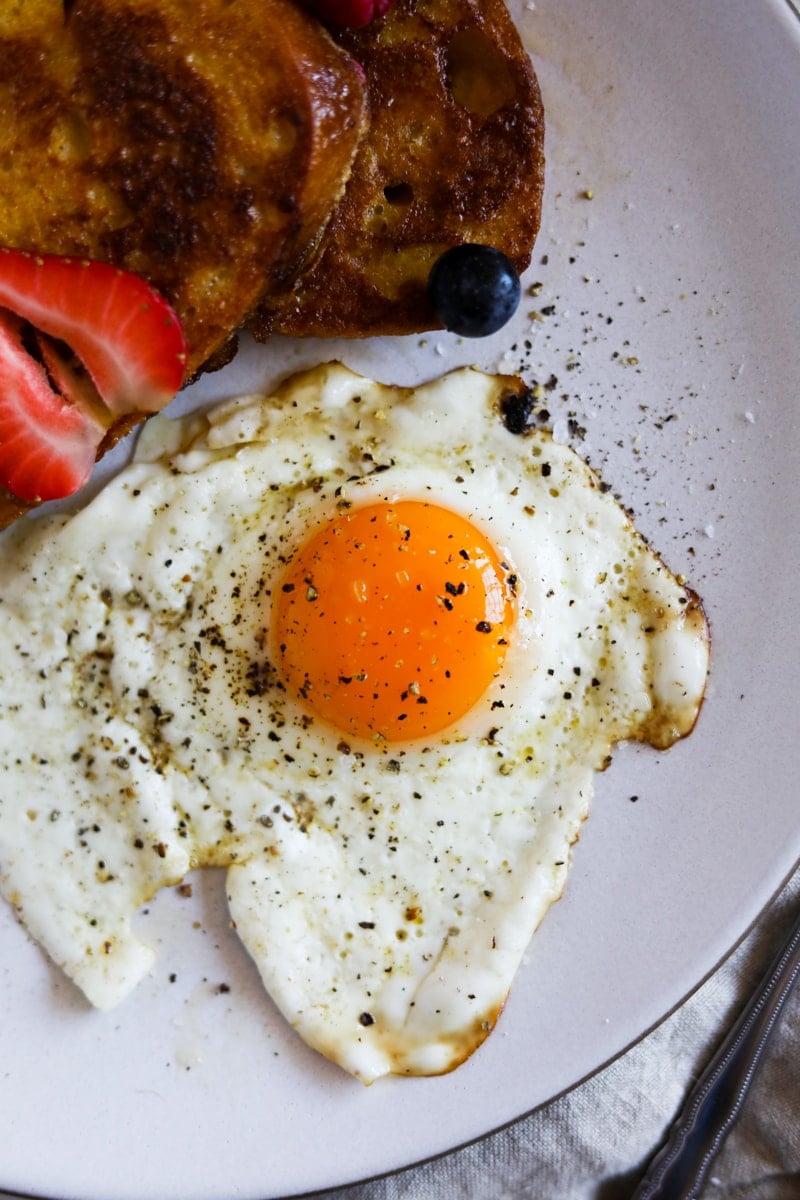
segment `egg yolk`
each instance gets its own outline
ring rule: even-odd
[[[317,530],[292,558],[273,599],[273,651],[283,678],[313,713],[351,736],[392,741],[420,738],[440,731],[464,715],[478,701],[502,667],[515,614],[514,589],[516,578],[480,530],[462,516],[430,503],[410,500],[393,503],[381,502],[343,512]]]

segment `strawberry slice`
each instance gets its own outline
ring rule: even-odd
[[[105,425],[87,409],[65,401],[62,395],[53,390],[47,371],[23,345],[23,322],[13,314],[0,310],[0,477],[8,491],[29,504],[70,495],[87,481],[95,461],[96,452],[105,432]],[[48,346],[42,356],[51,362],[63,387],[67,382],[68,369],[55,349]]]
[[[186,360],[186,344],[178,318],[168,303],[141,278],[105,263],[51,255],[38,255],[0,247],[0,485],[27,503],[70,495],[87,479],[98,448],[108,428],[127,413],[152,413],[164,408],[182,385]]]
[[[0,247],[0,304],[28,320],[32,325],[69,345],[86,367],[106,405],[115,416],[130,412],[155,412],[163,409],[182,384],[186,358],[186,346],[178,318],[165,300],[141,278],[103,262],[50,255],[38,255]]]
[[[377,18],[384,16],[394,4],[395,0],[306,0],[307,7],[324,23],[335,28],[345,28],[358,29],[362,28]]]

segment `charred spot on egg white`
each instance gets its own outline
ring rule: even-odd
[[[535,408],[535,402],[532,390],[528,388],[509,391],[502,395],[499,402],[500,413],[503,421],[509,432],[515,434],[522,434],[531,427],[533,415]]]
[[[580,459],[528,418],[522,381],[462,369],[414,390],[378,385],[334,363],[289,379],[271,396],[246,397],[176,422],[157,416],[145,429],[133,461],[80,513],[19,523],[0,542],[0,888],[34,936],[98,1008],[117,1004],[150,968],[154,955],[131,924],[139,905],[198,865],[226,866],[230,917],[276,1005],[309,1044],[367,1083],[385,1074],[436,1074],[456,1066],[492,1029],[529,938],[564,886],[572,845],[588,812],[593,777],[621,739],[637,738],[662,748],[690,731],[701,704],[709,654],[700,602],[665,567]]]

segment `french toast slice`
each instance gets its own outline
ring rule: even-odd
[[[0,7],[0,246],[100,259],[142,275],[172,304],[183,326],[189,348],[187,378],[232,356],[233,336],[266,290],[293,277],[308,256],[342,191],[365,122],[363,73],[315,20],[291,0],[21,0]]]
[[[366,122],[363,72],[318,23],[291,0],[20,0],[0,7],[0,247],[104,260],[143,277],[172,304],[181,322],[188,346],[186,381],[229,360],[236,350],[236,334],[264,292],[293,278],[310,256],[341,193]],[[114,422],[100,447],[98,459],[145,416],[133,413]],[[0,488],[0,529],[30,507]]]
[[[489,243],[505,252],[520,272],[528,265],[540,222],[544,172],[544,120],[540,92],[532,64],[503,0],[398,0],[386,16],[359,30],[342,30],[333,36],[362,65],[367,78],[371,117],[342,200],[325,231],[318,256],[293,287],[267,294],[249,328],[262,341],[272,333],[321,337],[411,333],[439,326],[427,296],[427,277],[434,262],[448,247],[465,242]]]

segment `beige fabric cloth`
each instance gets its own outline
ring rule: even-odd
[[[689,1089],[781,946],[800,906],[800,869],[734,954],[686,1003],[641,1043],[573,1092],[502,1131],[457,1152],[387,1178],[317,1195],[317,1200],[628,1200]],[[751,1089],[743,1111],[712,1168],[699,1200],[800,1200],[800,984],[789,999],[762,1068]]]

